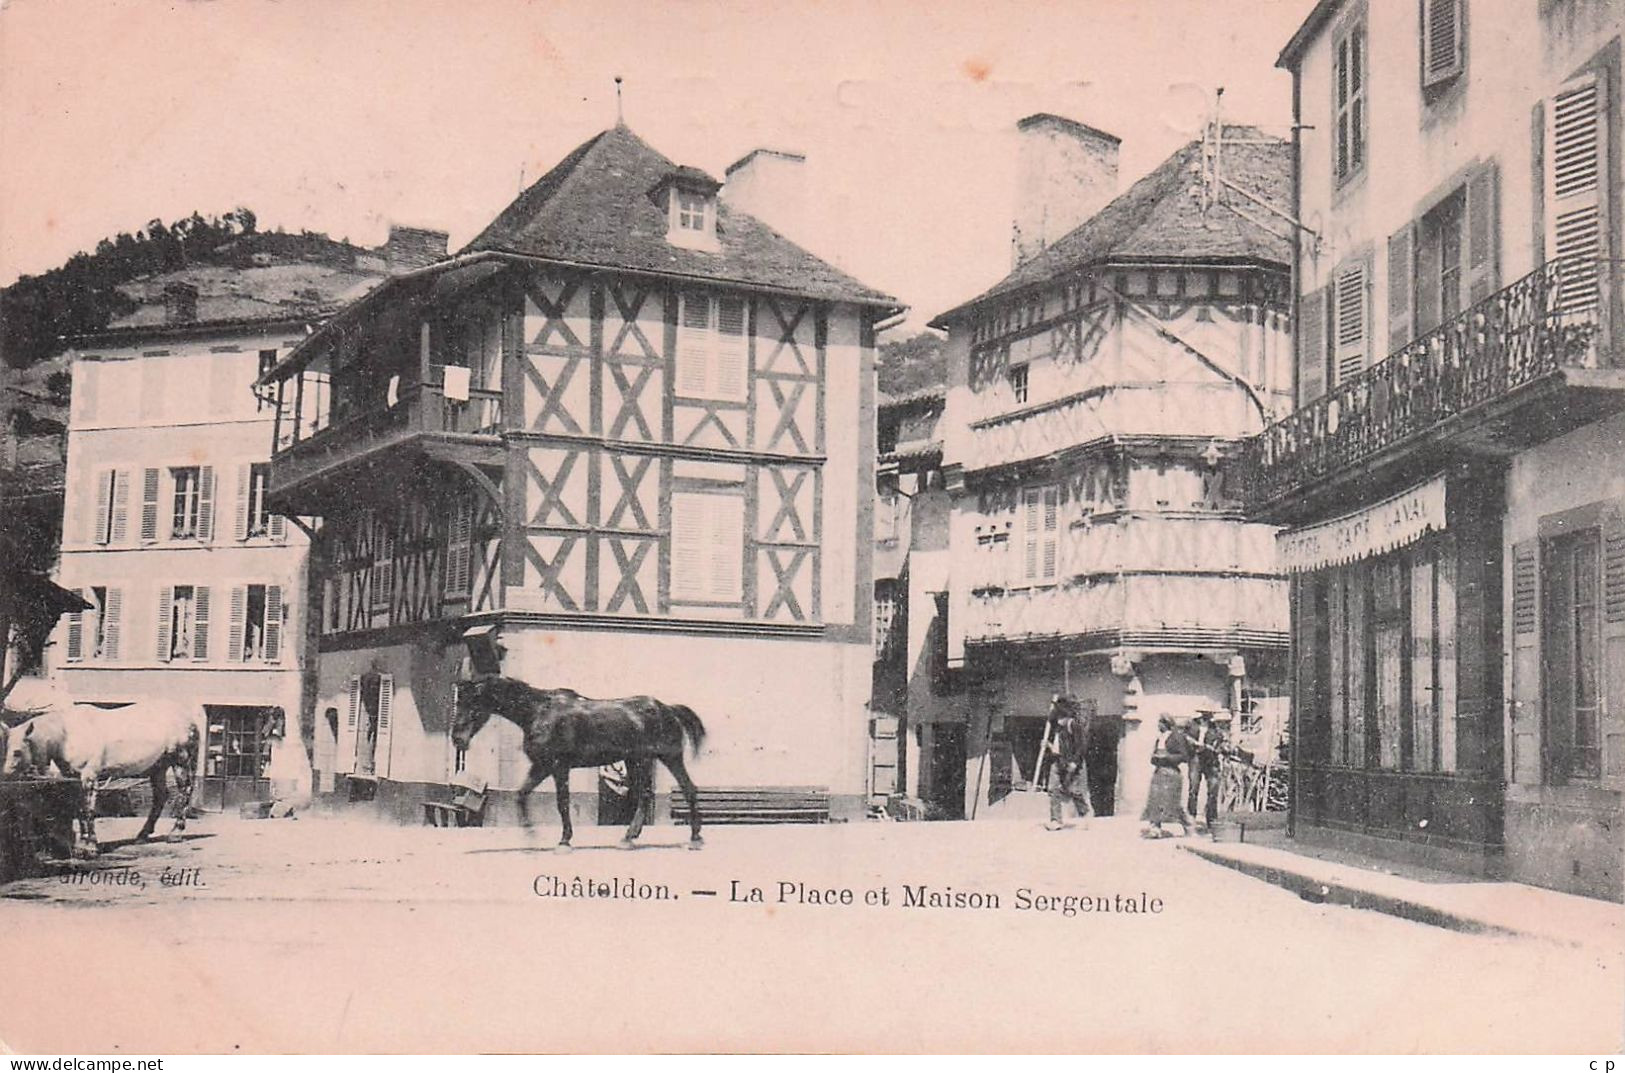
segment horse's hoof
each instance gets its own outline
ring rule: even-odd
[[[143,831],[138,833],[134,838],[134,842],[139,843],[144,843],[150,840],[152,833],[147,831]]]
[[[561,842],[555,847],[557,852],[562,853],[569,853],[573,848],[569,842]]]
[[[704,848],[704,840],[699,838],[693,838],[688,844],[687,848],[690,850],[699,850]]]
[[[627,849],[636,849],[636,842],[630,838],[623,838],[619,843],[620,848]]]
[[[163,839],[168,843],[180,843],[185,840],[183,833],[178,831],[172,831]]]

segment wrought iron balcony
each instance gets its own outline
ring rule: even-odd
[[[1251,513],[1261,520],[1289,520],[1293,501],[1308,489],[1349,476],[1373,477],[1383,468],[1417,458],[1414,448],[1427,443],[1434,463],[1451,451],[1507,453],[1556,436],[1623,405],[1621,372],[1608,366],[1619,359],[1606,328],[1611,303],[1617,295],[1618,262],[1571,260],[1549,262],[1275,423],[1245,445],[1237,465]]]

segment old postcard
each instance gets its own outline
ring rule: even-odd
[[[1317,0],[1028,3],[225,0],[180,4],[0,2],[0,890],[6,925],[0,1046],[26,1054],[677,1052],[1611,1053],[1625,1045],[1625,111],[1625,9],[1611,0]]]

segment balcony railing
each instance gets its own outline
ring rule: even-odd
[[[1019,642],[1099,637],[1138,643],[1198,644],[1285,643],[1288,615],[1287,584],[1284,579],[1154,575],[1130,575],[1042,588],[971,595],[966,606],[965,638],[968,643]]]
[[[1246,444],[1239,465],[1249,501],[1256,509],[1332,474],[1350,469],[1376,455],[1563,369],[1597,367],[1596,339],[1617,274],[1618,263],[1572,259],[1550,262],[1417,339],[1274,424]]]
[[[405,387],[394,406],[369,408],[308,432],[287,419],[278,422],[277,445],[272,457],[272,487],[278,490],[289,489],[319,472],[423,434],[487,435],[496,438],[502,427],[502,392],[470,389],[468,400],[447,399],[439,384],[424,384]]]

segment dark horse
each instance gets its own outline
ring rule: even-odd
[[[532,764],[516,798],[524,825],[532,828],[528,795],[549,776],[554,779],[562,828],[560,847],[570,847],[573,831],[570,817],[568,776],[571,769],[625,761],[638,804],[621,845],[632,846],[653,806],[653,772],[656,759],[667,765],[685,795],[691,818],[691,849],[703,844],[696,789],[683,763],[685,740],[697,752],[706,734],[702,722],[691,709],[642,696],[610,700],[594,700],[567,689],[540,689],[510,677],[494,676],[459,683],[456,688],[456,710],[450,735],[456,747],[463,750],[493,714],[509,719],[524,731],[523,749]]]

